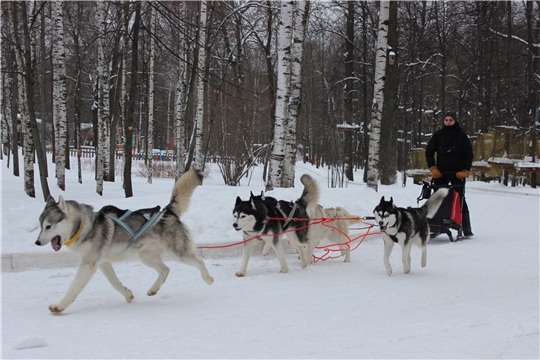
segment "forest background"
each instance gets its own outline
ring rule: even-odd
[[[443,111],[458,111],[460,125],[472,136],[503,126],[529,130],[538,123],[540,88],[540,1],[234,1],[14,1],[1,3],[2,36],[1,77],[2,155],[12,162],[13,173],[19,175],[18,145],[24,146],[25,191],[35,197],[33,167],[38,161],[42,188],[48,187],[45,152],[54,150],[57,184],[63,189],[63,172],[70,162],[65,159],[75,152],[80,157],[84,148],[96,150],[96,191],[101,194],[103,181],[115,181],[115,175],[121,175],[127,197],[132,196],[131,175],[131,152],[147,160],[149,183],[153,173],[153,148],[177,160],[176,178],[192,163],[218,159],[225,182],[235,186],[250,166],[283,157],[275,152],[279,104],[285,104],[287,114],[297,110],[297,120],[281,132],[288,133],[293,173],[297,152],[306,161],[331,168],[335,187],[353,179],[353,168],[367,168],[373,139],[374,87],[383,79],[384,89],[377,170],[381,184],[396,183],[396,172],[409,169],[412,149],[421,147],[441,124]],[[384,25],[387,32],[384,76],[376,76],[378,37]],[[285,76],[289,91],[281,95],[280,76]],[[295,64],[301,64],[299,81],[293,79]],[[290,65],[281,66],[287,50]]]

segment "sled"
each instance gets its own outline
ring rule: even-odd
[[[417,199],[417,201],[430,198],[432,192],[436,191],[440,188],[449,188],[450,190],[448,194],[442,203],[434,217],[429,219],[430,237],[433,238],[441,234],[446,234],[451,242],[459,240],[463,238],[462,216],[463,198],[459,192],[455,189],[464,187],[464,184],[454,185],[434,185],[432,180],[430,184],[424,180],[421,194]],[[457,235],[454,239],[451,229],[457,231]]]

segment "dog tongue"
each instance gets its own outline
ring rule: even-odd
[[[51,244],[52,248],[56,251],[60,250],[60,249],[62,245],[60,241],[60,237],[59,236],[55,236],[51,241]]]

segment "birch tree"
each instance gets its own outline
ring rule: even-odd
[[[9,12],[11,35],[13,41],[18,47],[15,51],[16,65],[18,74],[18,98],[21,110],[22,124],[23,147],[24,189],[27,194],[31,197],[35,197],[34,176],[34,145],[32,132],[30,130],[31,127],[29,117],[28,105],[26,101],[27,97],[24,74],[25,68],[25,60],[22,55],[21,42],[19,36],[18,13],[16,11],[18,4],[12,1],[9,5]],[[26,8],[26,3],[22,3],[21,6]],[[23,22],[27,20],[23,18]]]
[[[367,183],[368,187],[378,190],[379,170],[379,159],[380,137],[382,115],[384,100],[385,77],[387,53],[388,35],[389,7],[389,1],[381,1],[380,6],[377,46],[375,72],[374,96],[372,106],[370,135]]]
[[[304,47],[308,19],[310,2],[301,0],[297,4],[297,9],[296,18],[294,23],[291,56],[291,64],[290,85],[291,91],[290,98],[288,102],[288,113],[286,135],[286,146],[282,185],[284,187],[294,187],[296,157],[297,149],[297,127],[302,98],[303,72],[303,64],[305,45]]]
[[[197,68],[199,72],[196,84],[197,100],[197,104],[195,116],[196,129],[195,134],[195,163],[194,165],[196,169],[202,169],[203,165],[203,131],[204,109],[204,102],[205,98],[204,94],[205,80],[206,46],[206,31],[207,9],[207,1],[200,1],[198,46],[199,46]]]
[[[175,138],[176,166],[176,170],[175,181],[184,173],[185,167],[184,157],[185,149],[185,110],[187,106],[186,102],[187,96],[187,61],[186,38],[186,29],[180,29],[179,34],[179,56],[177,85],[175,95],[175,122],[174,120]],[[179,16],[182,20],[186,19],[186,5],[185,1],[180,1],[179,6]]]
[[[97,177],[96,192],[101,195],[103,191],[103,181],[108,179],[109,170],[110,138],[110,118],[109,111],[110,105],[109,103],[108,68],[104,50],[106,35],[106,10],[104,1],[97,1],[97,11],[96,15],[99,28],[99,32],[97,42],[97,71],[98,115],[98,141],[96,165],[97,171]]]
[[[291,51],[291,42],[293,19],[293,1],[288,1],[284,2],[280,2],[281,10],[281,15],[278,34],[278,54],[277,77],[275,117],[274,132],[269,165],[269,176],[266,188],[267,192],[275,187],[282,187],[283,170],[285,159],[285,148],[286,144],[285,137],[285,132],[287,128],[287,105],[290,95],[289,70]]]
[[[147,179],[148,183],[152,184],[153,168],[152,162],[154,143],[154,72],[155,50],[156,22],[155,2],[152,0],[150,3],[150,25],[151,29],[150,40],[150,48],[149,71],[149,87],[148,92],[149,94],[148,105],[148,154],[149,154],[147,163],[148,171]]]
[[[398,66],[396,58],[398,46],[397,39],[397,1],[391,1],[389,7],[388,44],[388,56],[386,64],[385,77],[384,104],[382,115],[380,145],[385,151],[380,153],[380,165],[379,167],[380,181],[382,185],[389,185],[397,183],[398,152],[397,141],[399,115],[398,114]]]
[[[66,87],[65,51],[64,40],[63,15],[63,1],[58,0],[53,2],[53,15],[55,23],[53,54],[53,116],[56,135],[55,138],[56,142],[54,147],[55,155],[55,170],[58,187],[65,191],[65,170],[66,150],[67,125],[66,102],[67,100]]]

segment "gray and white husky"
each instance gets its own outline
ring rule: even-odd
[[[442,188],[437,191],[419,208],[400,208],[395,206],[392,198],[387,202],[383,196],[373,212],[380,229],[384,242],[384,264],[388,275],[392,275],[392,270],[389,259],[395,242],[402,246],[402,260],[405,274],[410,273],[411,263],[410,255],[412,243],[415,243],[422,251],[421,266],[425,267],[427,263],[427,244],[429,237],[429,226],[428,219],[434,216],[448,193],[448,189]]]
[[[50,243],[57,252],[63,245],[80,256],[81,262],[75,277],[64,298],[58,303],[49,306],[49,310],[56,314],[60,313],[70,305],[87,284],[99,267],[113,287],[124,296],[127,302],[131,302],[134,297],[131,291],[122,284],[116,275],[110,262],[123,260],[137,255],[142,263],[158,271],[158,277],[146,294],[150,296],[155,295],[167,278],[170,269],[163,263],[162,254],[167,253],[175,260],[198,268],[204,281],[211,285],[213,281],[204,263],[197,255],[190,231],[186,225],[180,221],[180,216],[187,211],[191,197],[195,189],[202,182],[202,172],[191,170],[182,175],[174,185],[170,202],[160,213],[159,207],[134,211],[122,210],[112,206],[106,206],[94,213],[92,206],[72,201],[66,201],[60,195],[58,203],[50,196],[40,217],[41,231],[35,245],[43,246]],[[139,232],[147,223],[149,215],[153,224]]]
[[[319,190],[318,183],[310,176],[305,174],[300,178],[304,188],[302,195],[294,203],[269,197],[251,195],[249,200],[244,201],[237,197],[233,213],[234,218],[233,227],[238,231],[242,231],[244,240],[252,239],[244,243],[242,263],[240,269],[236,272],[236,276],[241,277],[245,275],[249,259],[256,242],[253,238],[263,240],[269,245],[273,247],[281,265],[280,272],[285,273],[289,271],[285,256],[285,251],[279,239],[283,232],[296,248],[300,256],[302,268],[306,267],[311,261],[307,249],[311,248],[310,241],[308,234],[309,220],[319,199]]]

